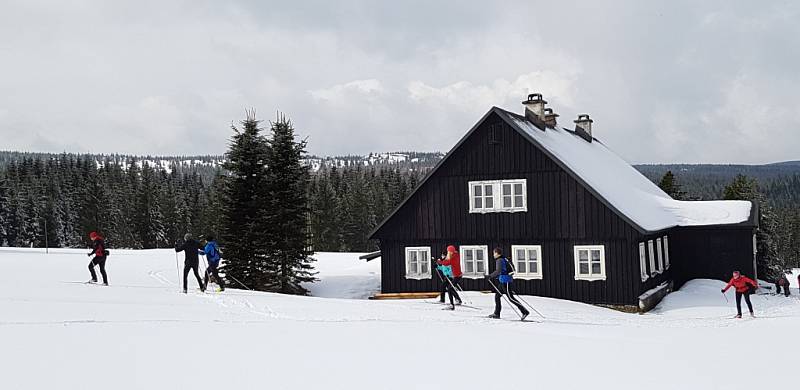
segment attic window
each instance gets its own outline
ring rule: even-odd
[[[527,211],[527,183],[526,179],[515,179],[511,180],[477,181],[469,182],[469,213],[518,212],[523,212]]]
[[[501,143],[502,127],[502,123],[497,123],[490,125],[489,130],[489,144],[496,145]]]

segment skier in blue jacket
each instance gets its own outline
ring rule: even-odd
[[[222,279],[218,273],[218,268],[221,257],[221,255],[214,237],[210,235],[206,237],[206,243],[201,253],[205,255],[208,263],[208,265],[204,279],[205,286],[207,286],[209,281],[209,274],[213,276],[214,280],[219,286],[219,291],[224,291],[225,287]]]
[[[523,320],[529,315],[529,311],[516,298],[511,287],[514,269],[512,264],[507,258],[503,256],[502,249],[498,247],[494,249],[493,254],[496,261],[495,271],[491,274],[485,276],[492,284],[491,279],[497,278],[500,284],[492,287],[495,289],[495,310],[493,314],[489,315],[489,318],[499,319],[501,311],[501,302],[503,294],[507,295],[509,301],[517,307],[521,314],[521,320]]]

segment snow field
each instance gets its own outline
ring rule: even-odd
[[[483,310],[460,308],[456,312],[442,311],[440,305],[418,300],[379,301],[289,296],[229,289],[222,293],[200,294],[190,275],[190,294],[180,294],[173,250],[132,251],[114,250],[107,264],[111,287],[74,283],[89,280],[85,251],[55,250],[49,255],[26,249],[0,249],[0,376],[6,389],[194,389],[198,388],[275,389],[486,389],[509,386],[524,388],[675,389],[751,389],[763,384],[763,378],[796,371],[791,355],[799,346],[795,336],[800,324],[800,303],[796,289],[791,297],[754,295],[757,319],[734,320],[733,292],[728,292],[729,303],[720,295],[721,281],[696,280],[666,298],[658,308],[646,315],[627,314],[573,302],[529,296],[522,297],[548,317],[537,323],[513,322],[514,313],[505,305],[501,321],[482,318],[493,310],[493,296],[467,292],[466,297]],[[321,283],[311,290],[321,296],[365,296],[379,278],[378,262],[360,263],[356,254],[318,254]]]

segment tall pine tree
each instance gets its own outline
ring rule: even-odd
[[[227,155],[227,162],[223,165],[227,172],[223,179],[223,187],[221,203],[221,232],[220,243],[224,248],[225,262],[222,269],[226,276],[255,290],[273,291],[276,285],[275,278],[278,268],[267,260],[273,249],[270,234],[270,220],[265,218],[265,209],[271,205],[266,168],[269,147],[253,111],[248,111],[246,119],[241,122],[241,129],[231,126],[234,132]]]
[[[267,167],[269,186],[268,206],[264,211],[264,219],[269,221],[271,248],[267,260],[277,266],[275,291],[292,294],[306,294],[307,290],[301,284],[315,281],[312,263],[310,244],[309,173],[309,167],[302,162],[305,152],[306,141],[296,141],[292,123],[281,114],[271,125],[271,136],[269,140]]]

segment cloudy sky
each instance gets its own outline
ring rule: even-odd
[[[246,108],[255,108],[262,119],[269,120],[280,111],[291,117],[301,135],[309,139],[309,152],[322,155],[363,154],[375,151],[446,151],[493,105],[522,113],[520,102],[530,92],[542,92],[567,126],[579,112],[593,115],[595,135],[630,162],[760,163],[800,158],[800,3],[737,1],[522,1],[518,2],[422,1],[286,1],[270,4],[266,1],[72,1],[0,0],[0,148],[31,151],[151,154],[223,154],[233,123],[243,118]]]

